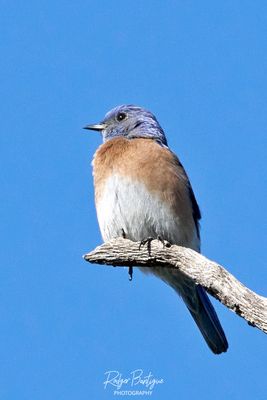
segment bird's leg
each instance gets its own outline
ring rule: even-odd
[[[133,275],[133,268],[134,267],[130,266],[128,268],[129,281],[132,281]],[[125,239],[126,239],[126,234],[123,228],[121,229],[122,233],[122,238]]]
[[[171,243],[166,240],[165,240],[159,235],[158,234],[157,239],[162,243],[163,247],[169,247],[167,248],[171,247]]]

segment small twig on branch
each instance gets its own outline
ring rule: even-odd
[[[147,267],[160,266],[164,268],[175,268],[198,284],[202,285],[210,295],[214,297],[231,310],[246,320],[249,325],[256,327],[267,334],[267,298],[261,296],[255,293],[246,287],[225,269],[217,263],[190,249],[174,245],[170,247],[163,246],[161,242],[157,240],[151,241],[151,249],[148,255],[147,246],[140,247],[138,242],[133,242],[127,239],[119,238],[103,244],[84,256],[85,260],[91,263],[103,264],[117,266],[136,266]]]

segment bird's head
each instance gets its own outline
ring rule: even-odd
[[[150,112],[140,107],[132,105],[121,105],[108,112],[100,123],[86,126],[84,128],[101,132],[104,142],[120,136],[130,139],[139,138],[148,138],[156,140],[161,144],[167,146],[167,141],[163,130],[159,124],[155,116]]]

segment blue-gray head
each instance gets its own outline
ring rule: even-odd
[[[140,138],[149,138],[157,141],[163,145],[167,145],[167,141],[163,130],[159,124],[155,116],[150,112],[140,107],[132,105],[122,105],[113,109],[106,114],[103,120],[99,124],[89,125],[85,126],[85,129],[100,131],[104,142],[119,136],[122,136],[129,139]]]

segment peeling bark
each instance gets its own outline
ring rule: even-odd
[[[94,250],[84,256],[85,260],[91,263],[103,264],[107,265],[137,267],[135,266],[147,267],[160,266],[164,268],[175,268],[198,284],[202,285],[208,293],[214,297],[231,310],[247,321],[249,325],[256,327],[267,334],[267,298],[259,295],[249,289],[240,282],[223,267],[191,249],[173,245],[170,248],[168,245],[164,246],[160,240],[153,240],[149,246],[149,252],[147,245],[141,246],[139,242],[133,242],[127,239],[121,238],[117,238],[101,245]]]

